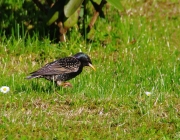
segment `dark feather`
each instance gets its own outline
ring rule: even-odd
[[[67,73],[77,72],[81,63],[79,60],[74,57],[65,57],[67,58],[62,58],[50,63],[46,64],[45,66],[34,72],[30,73],[32,77],[33,76],[36,77],[37,75],[37,77],[41,75],[57,75]]]

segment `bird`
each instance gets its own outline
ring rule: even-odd
[[[71,83],[67,82],[69,80],[76,77],[76,76],[80,74],[85,66],[89,66],[95,71],[96,71],[95,67],[92,64],[92,62],[89,56],[86,54],[82,52],[79,52],[72,56],[58,59],[52,62],[48,63],[36,71],[30,73],[30,75],[25,78],[27,79],[40,78],[44,78],[50,81],[55,82],[57,86],[68,87],[72,87]]]

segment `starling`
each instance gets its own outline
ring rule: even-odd
[[[29,74],[32,74],[26,78],[28,79],[37,78],[44,78],[51,81],[56,83],[56,84],[60,86],[66,87],[70,86],[71,88],[72,86],[69,82],[65,82],[75,77],[81,73],[83,69],[84,66],[89,66],[93,69],[95,70],[94,66],[92,64],[91,60],[89,56],[81,52],[78,53],[74,55],[74,56],[62,58],[59,59],[49,63],[44,66],[36,71],[35,71]]]

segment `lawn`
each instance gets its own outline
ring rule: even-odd
[[[13,32],[11,36],[6,36],[3,30],[0,30],[0,86],[9,86],[11,91],[5,94],[0,93],[0,139],[5,139],[9,140],[13,139],[51,139],[55,140],[64,139],[83,139],[87,140],[102,139],[158,139],[180,139],[180,39],[180,4],[178,0],[164,1],[143,1],[130,0],[126,1],[122,1],[123,9],[119,11],[108,5],[104,9],[106,15],[105,19],[98,18],[93,31],[90,35],[91,42],[85,42],[79,33],[76,26],[71,29],[66,43],[54,43],[47,36],[43,37],[36,30],[30,35],[26,31],[24,35],[20,34],[27,29],[18,27],[19,22],[10,30]],[[93,64],[97,70],[96,72],[88,67],[84,68],[82,74],[69,81],[74,87],[68,88],[57,87],[50,82],[44,79],[39,79],[25,80],[26,76],[31,72],[58,58],[72,55],[81,51],[90,56]],[[149,96],[146,95],[147,91],[151,93]]]

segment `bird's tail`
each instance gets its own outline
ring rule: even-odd
[[[30,75],[25,78],[29,80],[30,79],[41,77],[40,76],[40,75]]]

